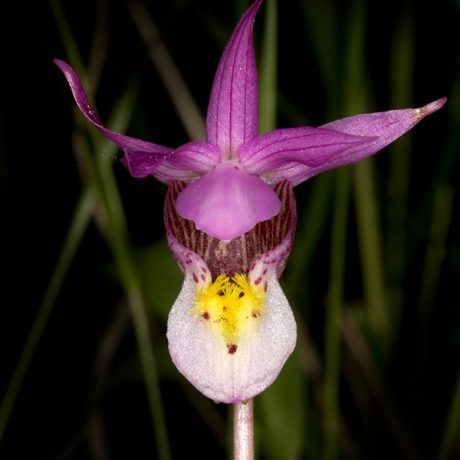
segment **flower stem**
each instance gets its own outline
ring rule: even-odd
[[[254,434],[253,411],[253,400],[251,399],[244,402],[233,404],[233,436],[234,456],[234,460],[254,460]]]

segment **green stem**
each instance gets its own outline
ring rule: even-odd
[[[387,230],[385,240],[385,264],[387,268],[389,286],[388,307],[391,314],[392,330],[396,331],[403,305],[403,279],[406,269],[408,206],[408,199],[411,176],[411,135],[401,138],[389,147],[389,162],[388,181]],[[415,43],[414,19],[414,6],[412,0],[403,3],[400,17],[394,31],[390,57],[390,89],[391,93],[390,106],[395,107],[412,107],[413,100]]]
[[[324,419],[323,460],[333,460],[337,458],[338,452],[338,439],[339,419],[338,396],[340,361],[340,326],[341,308],[343,301],[345,267],[347,223],[350,182],[348,167],[336,171],[336,196],[333,216],[331,250],[331,263],[329,285],[329,295],[327,306],[325,349],[325,377],[324,400]]]
[[[171,457],[163,408],[158,381],[155,357],[148,324],[149,324],[147,312],[142,298],[140,282],[135,269],[130,252],[125,219],[113,172],[108,161],[102,156],[96,155],[95,159],[99,189],[101,200],[107,215],[108,221],[109,238],[116,265],[123,285],[128,298],[129,305],[133,320],[137,343],[139,351],[144,379],[153,423],[153,427],[160,460],[169,460]]]
[[[131,15],[141,36],[149,50],[150,56],[170,96],[179,117],[186,131],[191,139],[196,140],[204,140],[206,137],[205,126],[205,122],[197,105],[186,83],[180,73],[164,42],[162,41],[160,32],[150,16],[148,10],[141,2],[135,0],[128,3]]]
[[[312,182],[308,202],[299,216],[298,228],[293,250],[290,256],[288,269],[283,276],[285,291],[289,293],[288,297],[300,294],[296,290],[301,290],[305,294],[305,284],[302,278],[306,275],[305,274],[312,264],[319,242],[327,224],[330,216],[329,204],[333,193],[333,174],[322,174]]]
[[[72,64],[72,66],[80,76],[84,85],[87,86],[88,80],[86,77],[85,67],[82,60],[77,44],[71,30],[69,23],[61,6],[59,0],[49,0],[49,5],[55,20],[55,23],[58,28],[60,36],[67,54]]]
[[[370,328],[374,336],[385,345],[389,342],[390,325],[387,307],[381,246],[381,236],[379,222],[379,212],[374,183],[374,171],[372,158],[357,163],[353,167],[354,200],[356,207],[358,228],[357,228],[362,265],[362,269],[366,299],[368,306],[368,319]],[[347,113],[358,113],[366,108],[367,92],[366,71],[363,59],[365,38],[365,5],[363,0],[354,0],[350,14],[350,25],[348,29],[348,36],[346,52],[345,92],[346,96],[345,107]]]
[[[356,206],[359,242],[362,265],[362,270],[367,302],[369,307],[368,314],[370,328],[377,339],[382,340],[384,344],[388,342],[390,330],[389,317],[386,305],[386,298],[381,247],[381,236],[379,228],[378,207],[374,187],[375,177],[372,159],[359,162],[353,166],[354,178],[354,195]]]
[[[95,148],[95,154],[92,160],[93,164],[91,170],[95,171],[95,179],[102,205],[107,216],[108,226],[108,237],[121,280],[127,296],[134,326],[152,419],[154,432],[160,459],[167,460],[171,458],[164,415],[157,376],[155,358],[148,325],[148,317],[141,293],[140,282],[135,270],[130,253],[127,228],[123,210],[112,168],[112,156],[100,154],[107,143],[102,144],[93,129],[89,128],[93,138],[93,145],[101,148]],[[85,75],[81,57],[70,27],[58,0],[50,0],[50,6],[53,13],[71,63],[80,75]],[[127,110],[121,110],[122,118],[127,115]],[[121,102],[129,104],[130,98],[128,94],[128,99]]]

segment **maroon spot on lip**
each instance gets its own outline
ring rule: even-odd
[[[255,280],[254,284],[256,285],[261,284],[259,283],[263,280],[261,279],[263,278],[259,277]]]
[[[193,278],[196,284],[197,283],[198,285],[198,279],[195,273],[193,273]]]
[[[227,344],[228,352],[229,354],[233,354],[236,353],[237,349],[237,345],[235,344]]]
[[[208,312],[207,311],[203,313],[202,316],[203,319],[208,320],[210,319],[210,316]]]

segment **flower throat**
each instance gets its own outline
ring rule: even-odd
[[[265,303],[265,292],[263,286],[252,285],[246,275],[238,274],[231,277],[224,275],[219,275],[215,281],[204,287],[197,286],[197,292],[191,313],[197,314],[205,321],[218,330],[227,344],[228,353],[232,354],[237,351],[237,343],[243,333],[249,328],[255,326],[259,319],[266,310]]]

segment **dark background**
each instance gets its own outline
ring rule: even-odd
[[[410,17],[415,33],[413,102],[417,107],[442,96],[449,96],[449,105],[417,126],[413,134],[411,182],[409,186],[408,237],[412,243],[410,258],[400,279],[404,294],[404,307],[390,359],[381,365],[387,393],[397,409],[396,423],[405,426],[400,430],[416,447],[413,458],[399,444],[374,405],[368,419],[363,418],[354,393],[345,383],[340,397],[353,449],[342,448],[342,458],[406,458],[435,459],[453,395],[460,361],[460,256],[458,184],[459,80],[459,2],[444,0],[436,2],[417,2]],[[63,43],[47,1],[19,1],[0,5],[0,170],[2,287],[0,301],[0,396],[4,393],[38,310],[64,242],[80,191],[82,166],[72,152],[73,102],[61,72],[51,63],[53,58],[67,59]],[[22,385],[0,446],[0,459],[98,459],[91,436],[103,439],[112,459],[156,458],[148,407],[122,287],[114,270],[111,251],[96,225],[92,222],[79,246]],[[95,101],[102,120],[106,120],[116,99],[134,80],[140,88],[128,134],[158,143],[175,147],[189,140],[130,16],[126,1],[61,1],[85,64],[89,58],[94,29],[101,30],[106,23],[106,56]],[[226,40],[243,9],[231,1],[217,2],[203,0],[162,2],[153,0],[146,4],[203,114],[218,61]],[[211,405],[184,382],[169,362],[166,350],[164,317],[153,309],[151,313],[152,332],[158,352],[161,386],[173,458],[225,458],[227,407]],[[327,86],[321,76],[309,32],[302,18],[304,0],[279,1],[279,127],[291,126],[293,118],[316,126],[328,121]],[[374,110],[383,111],[392,107],[388,68],[391,56],[390,40],[406,2],[365,2],[367,76],[371,84]],[[163,237],[162,204],[165,187],[151,179],[133,180],[118,162],[113,164],[125,210],[133,248],[139,250],[157,243]],[[418,348],[415,333],[423,266],[430,240],[429,229],[433,208],[433,190],[442,182],[448,184],[453,201],[438,282],[423,325],[425,344]],[[327,293],[329,226],[320,241],[307,277],[308,298],[299,293],[305,283],[298,287],[292,302],[301,311],[321,358],[324,322],[323,306]],[[351,304],[361,302],[363,293],[354,223],[350,223],[345,299]],[[386,229],[388,163],[383,152],[378,158],[376,184],[384,233]],[[343,60],[342,41],[352,3],[328,1],[322,7],[335,9],[341,17],[336,59]],[[119,323],[120,338],[103,372],[98,367],[99,351]],[[307,206],[312,185],[308,182],[297,189],[300,217]],[[256,45],[260,42],[264,14],[261,10],[256,23]],[[321,420],[321,408],[312,403],[310,420]],[[299,458],[315,458],[315,447],[309,446]],[[347,116],[338,102],[334,116]],[[178,275],[168,288],[175,297]],[[459,458],[458,441],[449,458]],[[104,430],[93,428],[102,420]]]

